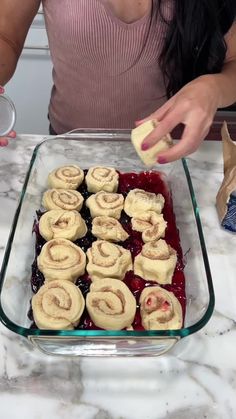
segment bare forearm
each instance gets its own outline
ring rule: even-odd
[[[229,106],[236,102],[236,61],[232,61],[225,63],[222,72],[218,74],[205,75],[198,78],[206,81],[208,85],[212,87],[213,94],[216,95],[218,108],[224,108]]]
[[[13,75],[16,68],[17,62],[20,55],[30,26],[38,10],[41,0],[22,0],[19,8],[19,0],[0,0],[0,85],[5,85]]]
[[[0,39],[0,85],[4,86],[11,78],[13,75],[15,71],[18,59],[18,57],[16,53],[12,47],[6,42]]]
[[[225,64],[223,69],[221,73],[213,76],[215,79],[216,86],[219,92],[219,108],[223,108],[231,105],[236,102],[236,60],[233,60],[226,63]]]

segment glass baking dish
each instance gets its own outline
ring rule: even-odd
[[[122,172],[139,172],[145,170],[130,142],[130,131],[124,130],[119,131],[103,130],[78,130],[74,133],[47,139],[35,148],[26,177],[14,219],[3,262],[0,279],[1,294],[0,303],[0,319],[7,328],[27,338],[42,351],[49,354],[76,356],[148,356],[159,355],[167,351],[180,339],[198,331],[210,320],[214,307],[214,294],[210,270],[198,208],[186,160],[178,161],[174,163],[161,166],[161,171],[165,174],[167,182],[171,190],[177,226],[180,232],[181,244],[186,263],[185,270],[187,303],[184,327],[178,330],[142,331],[70,330],[55,331],[32,329],[27,314],[32,294],[30,281],[31,275],[31,267],[34,257],[34,237],[31,232],[35,213],[41,206],[42,193],[47,189],[47,177],[49,172],[60,165],[76,163],[84,169],[97,165],[104,165],[111,166]]]

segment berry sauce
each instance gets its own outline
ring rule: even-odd
[[[177,251],[177,265],[170,285],[162,285],[163,288],[174,293],[178,299],[182,307],[184,319],[186,304],[184,266],[183,255],[180,243],[179,233],[176,224],[171,195],[163,178],[162,174],[156,171],[133,173],[119,173],[119,184],[118,193],[120,193],[125,197],[131,189],[138,188],[149,192],[160,193],[165,197],[165,203],[163,211],[164,218],[168,223],[165,235],[165,241]],[[146,287],[159,285],[156,283],[147,281],[136,275],[132,271],[128,271],[124,279],[124,282],[135,297],[137,302],[137,309],[134,321],[132,325],[135,330],[144,330],[141,320],[139,305],[139,300],[142,290]],[[44,280],[43,274],[38,270],[37,263],[37,257],[40,253],[42,247],[46,242],[39,233],[38,221],[44,212],[37,211],[37,216],[33,226],[33,231],[36,237],[35,244],[35,252],[36,256],[32,266],[32,270],[31,285],[33,293],[36,293],[43,284]],[[117,243],[130,251],[133,259],[139,254],[143,245],[142,234],[132,230],[131,219],[123,210],[119,221],[130,236],[124,243]],[[91,233],[92,225],[92,221],[89,210],[84,203],[80,212],[87,225],[88,231],[85,237],[77,240],[75,244],[79,246],[86,252],[91,246],[96,239]],[[86,308],[76,329],[90,330],[99,329],[93,323]],[[77,279],[76,284],[80,289],[85,298],[89,290],[91,282],[88,274],[86,273]],[[83,182],[77,190],[83,195],[85,201],[91,195],[87,190],[85,182]],[[29,320],[33,321],[32,307],[28,313]],[[31,327],[36,327],[35,322]]]

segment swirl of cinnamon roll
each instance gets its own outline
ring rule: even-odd
[[[136,309],[136,301],[126,284],[118,280],[109,278],[104,278],[91,284],[90,291],[87,295],[86,300],[86,306],[90,316],[95,325],[106,330],[120,330],[131,326],[135,317]]]
[[[140,276],[144,279],[150,281],[156,282],[162,284],[171,284],[173,275],[176,265],[177,261],[177,257],[176,252],[172,247],[167,244],[165,240],[160,239],[160,240],[147,243],[142,247],[142,251],[135,257],[134,264],[134,270],[135,274]]]
[[[84,178],[84,174],[83,170],[81,170],[79,166],[73,165],[69,165],[67,166],[59,167],[51,172],[48,177],[48,183],[50,187],[50,188],[67,189],[73,190],[77,189],[82,182]]]
[[[61,280],[54,280],[43,285],[37,293],[32,297],[32,308],[35,322],[39,329],[65,330],[68,329],[70,330],[77,326],[79,322],[85,306],[85,302],[82,294],[79,288],[69,281]]]
[[[86,260],[86,256],[81,248],[70,241],[65,239],[53,239],[44,244],[42,248],[41,252],[37,259],[38,266],[39,270],[43,273],[46,281],[49,281],[57,279],[62,279],[71,281],[75,281],[79,276],[83,275],[85,271]]]
[[[173,293],[166,290],[157,286],[152,287],[148,287],[143,290],[140,296],[140,310],[142,322],[143,327],[147,330],[158,330],[179,329],[182,327],[183,319],[182,308],[180,303]]]
[[[164,219],[163,214],[157,214],[156,212],[152,211],[148,211],[144,213],[140,213],[137,217],[131,219],[132,227],[132,229],[136,231],[142,232],[142,240],[146,243],[151,241],[155,241],[165,236],[165,231],[167,226],[167,222]]]
[[[93,167],[89,169],[85,179],[87,186],[88,191],[94,193],[101,191],[112,192],[116,192],[118,188],[118,173],[113,169],[114,168],[97,166],[98,167]]]
[[[102,278],[107,277],[123,280],[125,275],[127,271],[132,270],[132,260],[130,251],[118,245],[101,240],[97,240],[97,241],[93,243],[91,248],[87,252],[88,262],[87,267],[87,271],[92,281],[99,280]]]
[[[165,200],[162,194],[156,194],[151,192],[147,192],[141,189],[132,189],[128,194],[125,200],[124,207],[124,212],[131,217],[137,217],[141,213],[148,211],[153,211],[159,214],[161,213],[164,206]]]
[[[59,189],[51,189],[47,191],[43,194],[43,198],[42,203],[46,210],[60,209],[67,210],[75,210],[79,211],[82,207],[84,199],[81,194],[77,191],[73,190]]]
[[[94,218],[98,216],[109,216],[118,219],[120,218],[124,203],[124,198],[121,194],[104,192],[105,191],[101,191],[92,195],[88,198],[86,202],[86,206],[90,209],[91,217]]]
[[[77,211],[54,210],[50,210],[42,215],[39,222],[39,231],[42,237],[47,241],[58,238],[64,238],[69,240],[74,241],[85,236],[87,232],[87,228],[85,222],[81,216]]]
[[[123,228],[119,221],[114,218],[105,216],[99,216],[101,217],[96,217],[93,219],[92,226],[92,234],[96,237],[100,239],[109,241],[114,242],[121,242],[126,240],[129,236]]]

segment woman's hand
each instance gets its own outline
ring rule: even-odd
[[[11,138],[15,138],[16,136],[16,135],[15,131],[11,131],[8,135],[7,137],[0,137],[0,147],[3,147],[8,145],[8,139]],[[0,94],[3,94],[4,92],[3,86],[2,88],[0,85]]]
[[[155,119],[160,122],[156,128],[144,139],[141,149],[146,150],[150,148],[155,144],[165,135],[173,130],[177,125],[181,123],[185,125],[182,137],[178,143],[168,150],[158,155],[157,162],[162,163],[171,162],[190,154],[197,150],[197,149],[208,133],[214,117],[220,102],[220,94],[214,76],[206,75],[198,78],[189,83],[170,99],[160,108],[148,117],[141,121],[137,121],[135,125],[139,125],[144,122],[151,119]]]

